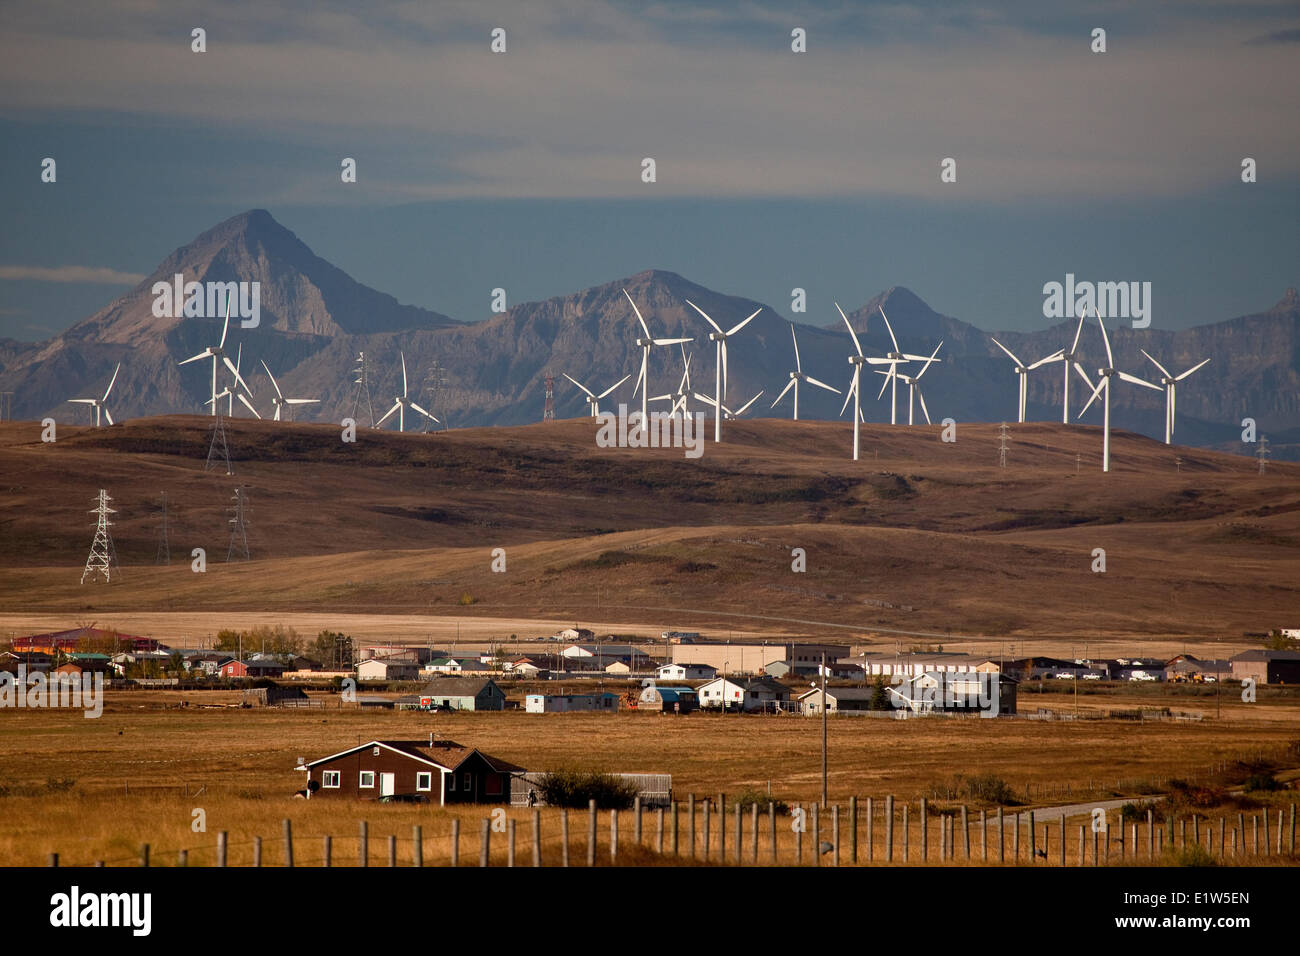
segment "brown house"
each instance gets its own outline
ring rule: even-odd
[[[298,766],[308,776],[305,788],[307,798],[323,798],[424,800],[441,805],[456,803],[510,803],[511,776],[524,772],[524,768],[451,741],[431,739],[427,741],[381,741],[377,740]]]

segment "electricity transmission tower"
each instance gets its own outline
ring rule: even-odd
[[[1259,463],[1258,474],[1263,475],[1266,471],[1266,459],[1271,453],[1268,449],[1268,439],[1261,435],[1259,441],[1256,455],[1259,459]]]
[[[555,418],[554,407],[554,377],[548,374],[545,378],[545,400],[543,422],[553,422]]]
[[[357,366],[353,371],[355,386],[351,417],[355,420],[363,393],[367,406],[370,419],[370,427],[375,427],[375,418],[370,388],[370,367],[363,351],[358,353]]]
[[[168,522],[167,495],[163,491],[162,496],[161,524],[158,549],[155,564],[160,565],[170,565],[169,535]]]
[[[219,467],[224,462],[226,475],[233,475],[233,470],[230,462],[223,418],[218,408],[214,416],[212,427],[212,436],[205,466],[205,472],[212,471],[215,466]]]
[[[233,515],[229,520],[231,527],[231,536],[227,558],[227,563],[236,559],[246,561],[250,560],[247,536],[247,514],[249,510],[247,502],[247,496],[241,488],[236,488],[233,497],[234,505],[229,509]]]
[[[101,573],[106,583],[111,583],[113,573],[121,574],[111,536],[109,515],[117,513],[116,509],[108,508],[108,502],[112,500],[104,489],[100,489],[97,498],[97,507],[89,512],[97,515],[97,525],[91,548],[81,580],[83,585],[88,575],[93,582]]]
[[[428,396],[426,404],[427,409],[431,415],[437,416],[439,399],[445,395],[448,381],[445,375],[445,370],[435,358],[427,374],[422,393]],[[422,431],[429,432],[432,424],[431,419],[425,417]],[[445,431],[447,427],[447,416],[444,409],[442,417],[442,426]]]
[[[12,420],[12,404],[14,392],[10,391],[0,392],[0,421]]]
[[[1006,422],[1002,422],[1000,428],[999,463],[1002,468],[1006,468],[1006,459],[1008,436],[1008,426]]]

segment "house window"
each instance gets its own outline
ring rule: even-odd
[[[454,792],[456,789],[456,778],[454,772],[446,774],[448,783],[447,789]]]
[[[485,786],[487,795],[498,796],[502,793],[501,777],[497,774],[490,774],[487,778]]]
[[[341,784],[341,772],[337,771],[322,771],[322,787],[327,788],[339,788]]]
[[[359,788],[373,788],[375,785],[375,773],[372,771],[361,771],[359,777]]]
[[[431,791],[431,772],[417,772],[416,787],[417,791]]]
[[[466,791],[472,791],[473,787],[472,782],[472,776],[470,772],[465,772],[463,775],[463,789]]]

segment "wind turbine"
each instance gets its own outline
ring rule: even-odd
[[[914,397],[918,399],[928,424],[932,424],[919,384],[920,379],[936,359],[937,354],[942,345],[942,340],[920,371],[915,376],[903,375],[896,376],[908,386],[908,426],[913,425]],[[886,375],[891,373],[884,371],[877,371],[877,374]],[[883,394],[884,384],[880,393]]]
[[[1071,367],[1083,378],[1090,392],[1094,387],[1093,383],[1080,363],[1078,347],[1085,318],[1085,313],[1081,310],[1075,337],[1069,351],[1061,350],[1045,358],[1034,366],[1053,363],[1059,361],[1064,363],[1063,370],[1063,423],[1068,424],[1069,391],[1070,375]]]
[[[687,401],[691,394],[692,388],[690,378],[690,364],[694,354],[687,355],[683,345],[681,346],[684,364],[684,370],[676,392],[653,397],[649,401],[653,402],[668,401],[673,402],[669,416],[677,416],[679,409],[683,416],[689,415]]]
[[[862,352],[858,338],[841,307],[835,302],[836,307],[845,323],[853,342],[857,354],[848,356],[848,361],[853,367],[853,376],[840,413],[842,415],[851,398],[855,404],[853,454],[853,460],[859,460],[860,436],[860,425],[863,421],[860,396],[860,372],[863,364],[881,365],[880,364],[890,365],[892,360],[867,357]]]
[[[262,364],[276,391],[276,396],[272,400],[275,410],[273,421],[280,421],[284,407],[304,404],[319,403],[320,399],[286,399],[264,360]]]
[[[109,425],[115,424],[105,403],[119,372],[121,363],[119,362],[116,367],[109,384],[102,398],[80,398],[67,400],[71,403],[87,404],[93,407],[95,414],[95,427],[101,427],[101,411],[108,421]]]
[[[1103,391],[1105,393],[1104,402],[1103,470],[1108,473],[1110,460],[1110,381],[1112,376],[1118,375],[1122,380],[1159,391],[1160,387],[1130,374],[1114,368],[1113,355],[1104,325],[1094,305],[1094,312],[1101,328],[1107,356],[1107,367],[1098,369],[1099,379],[1089,400],[1079,414],[1080,418]]]
[[[225,387],[222,394],[227,397],[228,403],[228,410],[227,417],[233,418],[233,403],[236,393],[228,387]],[[242,342],[237,351],[237,358],[235,364],[235,371],[237,378],[242,365]],[[250,408],[259,419],[261,417],[254,407],[241,394],[240,398],[246,406]],[[251,389],[248,394],[251,396]]]
[[[637,318],[645,334],[645,338],[637,338],[634,343],[642,349],[641,365],[634,394],[640,389],[642,401],[640,428],[644,432],[648,428],[648,359],[651,349],[656,345],[663,346],[693,341],[693,338],[653,338],[644,319],[625,288],[624,293],[632,307]]]
[[[690,300],[685,301],[704,318],[714,330],[708,337],[715,342],[716,392],[724,410],[727,384],[727,339],[735,335],[763,310],[760,308],[725,332],[714,320]],[[715,444],[721,440],[721,415],[715,415]]]
[[[380,427],[396,411],[399,417],[399,432],[404,432],[404,415],[406,407],[411,407],[414,411],[418,412],[436,423],[441,424],[441,422],[417,404],[408,398],[408,388],[407,373],[403,352],[401,356],[403,383],[403,391],[401,395],[395,397],[395,403],[376,424],[376,428]]]
[[[251,391],[241,377],[238,369],[229,359],[223,350],[228,330],[231,301],[231,297],[227,296],[227,309],[220,342],[217,347],[209,347],[197,355],[178,363],[182,365],[210,357],[212,361],[211,386],[211,395],[210,402],[204,404],[212,404],[212,415],[216,416],[218,412],[217,401],[217,375],[219,363],[223,362],[234,375],[237,384],[243,384],[245,389],[251,393]]]
[[[722,415],[729,420],[733,420],[739,418],[763,394],[763,389],[743,405],[740,409],[733,411],[724,404],[722,406]],[[717,409],[718,403],[713,397],[702,393],[694,392],[694,397],[700,401]]]
[[[896,388],[898,377],[897,369],[898,365],[911,361],[927,361],[926,357],[901,352],[891,326],[881,305],[879,310],[884,320],[892,342],[894,350],[886,355],[887,362],[890,366],[887,382],[891,387],[891,425],[896,424]],[[883,396],[883,386],[881,392]]]
[[[586,394],[586,402],[591,408],[592,417],[598,417],[600,413],[599,402],[610,394],[625,382],[629,376],[625,376],[612,386],[598,395],[567,374],[563,373],[566,378]]]
[[[221,392],[204,404],[208,404],[218,402],[224,398],[228,398],[230,405],[230,409],[227,417],[233,417],[233,401],[236,396],[258,419],[262,418],[255,408],[248,400],[243,393],[233,392],[229,386],[225,386]]]
[[[1176,384],[1185,379],[1209,362],[1208,358],[1177,376],[1173,376],[1157,360],[1144,350],[1140,351],[1162,372],[1164,376],[1161,380],[1166,396],[1166,421],[1165,444],[1171,444],[1174,430],[1176,406]]]
[[[789,372],[790,380],[770,407],[774,408],[791,388],[794,388],[793,403],[793,420],[798,422],[798,405],[799,393],[798,389],[800,380],[840,395],[840,391],[802,372],[794,325],[792,322],[791,327],[792,338],[796,360],[796,370]]]
[[[1060,350],[1027,366],[1016,355],[995,339],[991,339],[997,346],[1012,359],[1015,364],[1015,373],[1018,377],[1018,423],[1025,423],[1027,400],[1027,376],[1028,372],[1050,362],[1062,360],[1064,356],[1064,351]]]

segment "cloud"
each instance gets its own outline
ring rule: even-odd
[[[0,37],[0,106],[41,115],[130,110],[165,129],[203,127],[319,148],[322,162],[305,176],[294,171],[293,195],[262,197],[265,202],[343,197],[348,193],[315,187],[317,171],[354,155],[368,189],[406,198],[904,197],[990,201],[1084,197],[1183,196],[1234,180],[1243,150],[1276,157],[1279,176],[1300,174],[1293,129],[1300,102],[1290,50],[1282,45],[1247,46],[1250,37],[1286,35],[1285,6],[1250,17],[1218,19],[1210,9],[1125,25],[1110,14],[1109,53],[1091,54],[1088,31],[1072,18],[1044,33],[1032,17],[974,11],[953,17],[924,2],[832,6],[797,18],[809,30],[809,53],[791,53],[785,13],[754,2],[700,6],[662,0],[635,11],[605,0],[557,0],[555,4],[384,3],[354,15],[344,6],[303,6],[291,26],[269,24],[257,5],[229,4],[209,26],[208,53],[191,53],[187,34],[161,34],[153,2],[140,1],[68,27],[27,4]],[[487,34],[497,24],[508,29],[508,53],[490,53]],[[957,159],[958,183],[940,184],[939,163],[948,156]],[[656,185],[641,184],[640,163],[648,155],[659,165]],[[266,182],[264,170],[235,166],[231,178]]]
[[[48,267],[24,266],[0,266],[0,280],[52,282],[57,283],[80,283],[114,285],[134,285],[144,280],[147,276],[103,267],[70,266]]]

